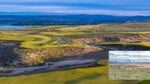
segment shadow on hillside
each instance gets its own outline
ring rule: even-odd
[[[58,63],[61,63],[61,61],[71,61],[67,63],[69,64],[71,62],[72,64],[70,65],[66,65],[68,64],[57,66],[54,70],[50,70],[52,71],[63,70],[73,69],[78,68],[88,68],[90,67],[105,66],[98,63],[97,62],[97,61],[102,60],[107,60],[108,58],[108,51],[104,50],[96,50],[86,49],[80,52],[84,52],[81,54],[77,54],[75,53],[69,56],[55,56],[58,57],[54,60],[47,60],[48,62],[51,61],[50,62],[54,61]],[[18,49],[22,49],[20,47],[21,42],[17,41],[0,41],[0,66],[8,67],[9,66],[22,67],[20,66],[25,67],[29,66],[27,65],[23,65],[19,58],[20,56],[17,51]],[[44,68],[40,69],[39,69],[23,73],[24,74],[28,74],[39,73],[39,72],[41,73],[50,71],[49,69],[46,68],[42,69]],[[82,63],[82,60],[93,60],[95,61],[85,63],[77,64],[72,63],[72,61],[76,60],[74,61],[79,60],[81,60]],[[30,51],[28,52],[35,53],[39,51],[36,49],[32,49],[32,51],[28,50]],[[40,66],[44,66],[46,65],[44,62],[43,64],[38,64],[39,67]],[[43,49],[39,50],[41,51],[40,53],[46,51]],[[48,48],[48,50],[51,50],[51,48]],[[36,67],[37,65],[32,65]],[[66,50],[65,54],[67,52]],[[42,54],[40,54],[40,55],[44,55]],[[20,73],[19,75],[21,75]],[[76,48],[75,49],[76,51]],[[44,54],[45,55],[45,52]]]
[[[150,47],[146,46],[138,45],[124,44],[102,44],[97,46],[100,46],[98,47],[108,50],[114,50],[112,51],[117,50],[123,50],[130,51],[128,50],[137,51],[137,50],[140,51],[138,50],[142,51],[146,50],[150,50]]]
[[[84,54],[75,55],[67,57],[59,58],[60,59],[51,60],[49,61],[58,62],[62,61],[77,60],[82,60],[80,61],[84,60],[88,59],[87,60],[91,59],[96,60],[90,63],[80,64],[76,65],[72,64],[74,65],[68,65],[60,66],[53,70],[43,69],[36,70],[33,72],[26,73],[23,75],[37,74],[42,73],[46,73],[50,71],[56,71],[67,70],[79,68],[89,68],[102,66],[106,66],[106,64],[98,63],[98,61],[103,60],[108,60],[108,51],[104,50],[98,50],[100,51],[86,53]],[[38,66],[42,66],[45,64],[42,64]]]
[[[18,47],[19,49],[20,44],[22,44],[18,41],[0,41],[0,65],[5,66],[10,66],[16,58],[20,57],[19,56],[15,51]]]
[[[108,60],[108,51],[106,50],[97,50],[99,51],[90,52],[82,54],[75,55],[64,57],[63,56],[62,60],[73,59],[87,59],[100,60]],[[56,60],[60,60],[62,59],[58,59]]]

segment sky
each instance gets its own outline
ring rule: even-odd
[[[145,16],[150,16],[150,0],[0,0],[0,14],[51,14],[49,15],[54,14],[94,14],[107,15],[124,16],[138,16],[136,15]]]
[[[134,63],[137,62],[135,63],[139,62],[138,63],[142,62],[143,64],[143,62],[150,63],[150,51],[110,51],[109,54],[109,62],[112,63],[117,63],[115,62],[120,63]]]

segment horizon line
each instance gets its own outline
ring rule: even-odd
[[[121,17],[138,17],[136,16],[141,17],[150,17],[150,15],[135,15],[131,16],[125,15],[113,15],[109,14],[111,15],[107,14],[0,14],[0,16],[6,16],[4,15],[9,16],[7,15],[12,16],[14,15],[19,16],[35,16],[39,15],[44,16],[68,16],[75,15],[73,16],[78,15],[87,15],[92,16],[96,15],[101,16],[108,16]]]

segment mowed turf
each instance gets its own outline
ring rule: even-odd
[[[56,38],[59,36],[69,35],[73,35],[84,34],[83,32],[69,31],[64,31],[66,30],[61,31],[57,31],[61,28],[64,28],[64,26],[44,26],[42,27],[36,27],[38,28],[34,27],[36,28],[33,27],[25,29],[13,30],[9,31],[9,29],[4,31],[0,31],[0,40],[11,40],[22,41],[21,46],[21,47],[28,48],[37,48],[52,47],[67,46],[74,46],[79,45],[81,44],[76,44],[72,43],[71,45],[68,45],[68,43],[64,44],[65,43],[61,44],[53,44],[56,42],[61,39]],[[37,31],[40,29],[42,31]],[[32,33],[34,31],[37,33]],[[23,30],[20,32],[18,31]],[[46,32],[45,30],[46,28]]]
[[[21,46],[23,47],[32,48],[36,48],[37,45],[38,47],[38,44],[44,44],[45,42],[45,44],[51,40],[51,37],[49,37],[41,35],[30,35],[29,39],[30,38],[34,38],[34,40],[29,41],[31,40],[24,42],[23,41]],[[41,45],[39,45],[39,46],[40,46]]]

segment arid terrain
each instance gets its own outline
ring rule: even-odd
[[[150,64],[143,63],[141,64],[110,64],[109,67],[109,78],[113,80],[149,80],[150,78]]]

